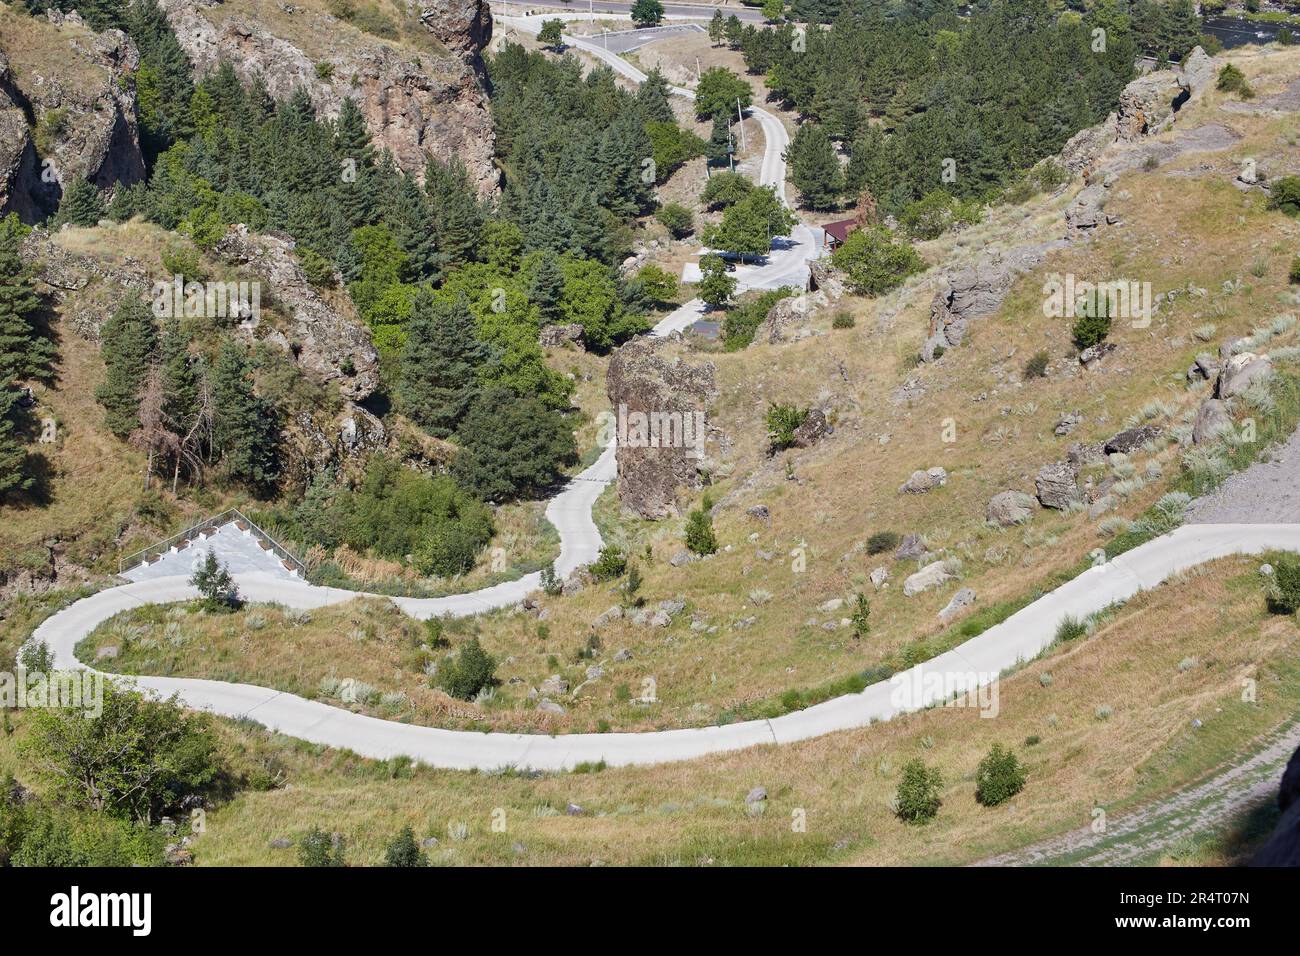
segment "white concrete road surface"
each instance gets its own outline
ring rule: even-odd
[[[129,677],[143,690],[179,695],[186,704],[230,717],[249,717],[278,732],[382,760],[401,755],[438,767],[488,770],[506,767],[563,770],[585,761],[605,761],[611,765],[646,764],[685,760],[762,744],[784,744],[858,727],[952,700],[954,695],[986,686],[1006,670],[1035,657],[1051,644],[1060,621],[1068,615],[1081,619],[1203,562],[1228,555],[1278,549],[1300,551],[1300,524],[1187,525],[1086,572],[969,641],[884,683],[781,717],[706,728],[640,733],[579,734],[555,736],[451,731],[382,720],[288,694],[249,685],[185,678]],[[131,606],[191,599],[195,593],[182,576],[137,582],[99,592],[50,617],[33,635],[49,645],[60,669],[88,669],[75,658],[74,647],[99,624]],[[305,609],[352,600],[357,594],[254,573],[238,578],[245,598]],[[436,600],[395,599],[407,612],[424,617],[434,614],[467,614],[519,600],[523,581],[481,592]]]

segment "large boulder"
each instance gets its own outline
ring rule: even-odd
[[[949,569],[945,561],[935,561],[905,579],[903,589],[904,595],[909,597],[942,585],[954,579],[955,575]]]
[[[831,433],[833,429],[822,410],[815,408],[809,411],[803,422],[794,430],[792,437],[793,445],[800,448],[809,448]]]
[[[1208,399],[1199,408],[1193,425],[1192,438],[1193,444],[1201,444],[1212,440],[1221,434],[1232,429],[1233,424],[1224,401],[1217,399]]]
[[[1155,439],[1161,434],[1162,430],[1158,425],[1145,424],[1119,432],[1104,443],[1104,453],[1109,454],[1129,454],[1143,447],[1146,443]]]
[[[1072,504],[1081,500],[1080,490],[1078,486],[1078,473],[1070,461],[1059,461],[1042,466],[1035,479],[1036,494],[1039,501],[1044,507],[1062,510],[1069,508]]]
[[[552,348],[572,346],[580,350],[584,349],[584,331],[582,325],[577,323],[557,324],[546,325],[541,328],[539,335],[539,346],[543,348]]]
[[[1012,490],[1007,490],[994,495],[988,503],[986,510],[986,518],[989,523],[1004,527],[1022,524],[1030,520],[1037,503],[1033,497],[1023,492]]]
[[[1230,398],[1242,393],[1256,382],[1266,380],[1273,372],[1271,360],[1266,356],[1259,356],[1250,352],[1243,352],[1231,357],[1220,370],[1216,386],[1215,397],[1222,399]]]
[[[273,291],[276,305],[287,313],[291,323],[286,336],[268,336],[267,340],[287,350],[310,377],[319,382],[337,382],[342,396],[353,401],[361,401],[373,394],[379,383],[379,359],[368,332],[361,323],[344,316],[324,301],[309,281],[293,255],[295,241],[286,237],[250,233],[246,226],[236,225],[214,247],[215,254],[226,261],[247,268]],[[248,323],[246,330],[257,337],[257,323]]]
[[[819,291],[783,298],[772,307],[755,331],[753,343],[765,342],[771,345],[797,340],[809,334],[809,320],[811,313],[827,304],[828,300],[826,293]]]
[[[908,479],[899,489],[900,493],[917,494],[923,494],[946,484],[948,476],[946,470],[941,467],[934,467],[927,470],[915,470]]]
[[[679,514],[677,495],[683,489],[694,490],[702,486],[698,468],[702,458],[704,434],[701,425],[706,405],[716,392],[714,364],[690,365],[679,358],[671,362],[658,354],[658,340],[638,337],[614,352],[607,371],[606,392],[620,423],[616,455],[618,494],[623,507],[646,519],[659,519]],[[692,441],[645,440],[634,424],[638,421],[680,423],[679,433]]]

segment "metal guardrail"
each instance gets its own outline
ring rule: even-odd
[[[188,546],[197,539],[204,537],[204,532],[215,532],[226,524],[235,523],[245,525],[241,530],[247,530],[266,545],[290,569],[307,578],[306,564],[236,508],[231,508],[141,550],[119,559],[119,573],[161,556],[174,548],[180,549]]]

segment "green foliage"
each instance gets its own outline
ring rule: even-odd
[[[429,433],[443,439],[452,435],[478,394],[480,372],[490,357],[490,350],[478,337],[475,319],[463,295],[452,302],[438,299],[429,291],[421,290],[416,296],[401,358],[401,372],[397,391],[404,413]]]
[[[694,216],[690,209],[680,204],[670,203],[660,207],[656,212],[656,217],[669,231],[674,238],[681,239],[691,234],[694,230]]]
[[[300,866],[314,868],[346,867],[346,843],[341,835],[330,835],[317,826],[313,827],[298,839],[298,860]]]
[[[1243,72],[1230,62],[1219,70],[1216,82],[1216,89],[1222,92],[1236,93],[1242,100],[1252,99],[1255,95]]]
[[[985,757],[981,759],[976,772],[976,799],[982,806],[997,806],[1019,793],[1025,785],[1027,772],[1014,753],[995,742]]]
[[[756,297],[736,305],[729,310],[724,317],[722,331],[722,341],[726,351],[736,351],[747,347],[753,340],[756,330],[771,310],[780,300],[797,294],[797,290],[788,286],[759,293]]]
[[[847,311],[839,311],[833,316],[832,323],[832,328],[838,330],[854,328],[856,324],[855,319],[852,313]]]
[[[604,546],[597,559],[590,567],[590,571],[594,579],[598,582],[612,580],[624,574],[627,567],[626,555],[619,549],[613,546]]]
[[[29,640],[21,649],[19,656],[19,665],[30,674],[50,674],[54,671],[55,663],[55,656],[45,641]]]
[[[0,784],[0,866],[31,867],[145,867],[162,865],[165,836],[162,832],[134,822],[100,814],[53,806],[42,800],[20,800],[15,780],[11,777]]]
[[[773,188],[755,188],[738,201],[727,207],[720,223],[705,230],[702,237],[708,246],[744,256],[765,256],[769,253],[772,238],[789,234],[797,222],[797,217],[779,200]]]
[[[69,708],[32,709],[27,716],[29,732],[20,747],[29,767],[47,781],[50,793],[69,805],[149,825],[185,806],[187,800],[207,794],[224,777],[208,715],[184,710],[177,698],[158,700],[130,692],[107,680],[103,686],[103,710],[97,717]]]
[[[1269,208],[1280,211],[1292,217],[1300,216],[1300,176],[1294,175],[1283,177],[1272,183],[1269,201]],[[1294,267],[1291,273],[1296,274]]]
[[[901,537],[894,531],[880,531],[872,534],[867,540],[866,547],[868,555],[876,555],[894,551],[901,542]]]
[[[213,412],[213,444],[220,451],[228,475],[259,495],[268,495],[273,491],[280,476],[279,448],[280,442],[278,409],[272,402],[256,393],[252,366],[244,349],[232,340],[226,340],[221,347],[211,373]]]
[[[32,269],[21,260],[19,247],[24,231],[14,215],[6,218],[0,228],[0,381],[47,377],[54,357],[54,346],[43,333],[40,323],[41,304],[36,294]]]
[[[664,19],[664,8],[661,0],[635,0],[631,8],[631,19],[639,27],[658,25]]]
[[[333,475],[323,474],[311,487],[293,515],[296,536],[329,549],[345,544],[357,551],[405,561],[410,555],[413,566],[422,573],[454,576],[467,572],[494,532],[491,511],[447,476],[427,476],[381,454],[370,459],[362,478],[355,488],[339,490]]]
[[[853,291],[867,296],[879,296],[898,286],[909,276],[924,269],[924,263],[912,247],[903,240],[896,240],[891,232],[883,226],[864,226],[850,233],[845,242],[832,253],[832,263],[846,274],[848,284]]]
[[[649,328],[643,317],[629,312],[624,308],[619,287],[612,269],[597,261],[564,257],[559,265],[564,275],[564,296],[561,306],[562,321],[581,324],[586,345],[594,351],[603,352]]]
[[[555,18],[543,20],[538,36],[539,42],[552,49],[559,49],[564,46],[562,36],[564,25],[563,19]]]
[[[711,516],[707,508],[701,507],[690,512],[685,527],[685,543],[690,551],[699,555],[707,555],[715,553],[718,549],[718,542],[713,528]]]
[[[1294,615],[1300,608],[1300,558],[1293,554],[1284,554],[1275,561],[1273,574],[1268,596],[1269,609],[1275,613]]]
[[[901,819],[910,824],[924,824],[933,819],[937,814],[942,802],[940,795],[943,784],[942,775],[938,768],[927,767],[919,758],[913,758],[904,765],[895,800],[895,813]]]
[[[140,298],[129,295],[124,297],[101,328],[101,353],[106,369],[104,380],[95,392],[96,401],[104,408],[106,427],[119,438],[125,438],[139,427],[139,400],[145,377],[157,347],[157,333],[152,314]]]
[[[520,396],[505,388],[491,387],[482,392],[462,421],[456,435],[461,447],[451,471],[461,485],[485,501],[500,501],[546,493],[560,481],[562,468],[576,460],[576,446],[572,430],[564,417],[535,398]]]
[[[559,596],[563,590],[563,583],[558,576],[552,563],[543,568],[540,574],[540,586],[543,592],[549,596]]]
[[[867,636],[870,632],[870,603],[865,594],[856,593],[851,620],[855,637],[860,639]]]
[[[226,565],[218,560],[213,549],[209,548],[205,556],[190,578],[189,583],[198,590],[203,608],[210,612],[230,611],[239,607],[241,603],[237,587]]]
[[[670,303],[677,297],[679,288],[677,278],[656,264],[651,263],[639,270],[634,280],[639,286],[642,293],[655,303]]]
[[[656,183],[661,184],[665,183],[673,172],[689,160],[705,153],[706,143],[692,132],[684,129],[672,121],[659,121],[651,120],[646,122],[645,128],[651,144]]]
[[[784,19],[785,7],[783,0],[765,0],[762,4],[762,11],[765,19],[770,23],[778,23]]]
[[[494,685],[496,660],[484,651],[477,638],[473,637],[465,643],[454,657],[448,657],[439,665],[436,677],[437,686],[453,697],[471,701],[480,691]]]
[[[415,838],[413,829],[408,826],[403,828],[385,848],[385,867],[398,867],[415,868],[428,866],[428,859]]]
[[[724,67],[714,67],[704,71],[695,89],[694,107],[697,118],[703,120],[719,116],[734,117],[738,108],[748,107],[751,103],[752,93],[749,83]]]
[[[934,239],[958,222],[969,224],[979,220],[978,206],[973,203],[962,203],[945,191],[933,190],[920,199],[908,205],[899,217],[900,224],[910,237],[921,240]]]
[[[56,227],[66,224],[84,227],[93,227],[107,214],[99,188],[89,180],[77,179],[64,191],[54,223]]]
[[[1023,374],[1025,379],[1032,380],[1046,377],[1048,366],[1050,362],[1050,354],[1045,350],[1039,350],[1026,361]]]
[[[757,188],[749,178],[740,173],[728,172],[717,172],[709,178],[700,196],[700,201],[709,209],[725,208],[739,201]]]
[[[808,417],[810,409],[770,402],[765,418],[769,442],[769,453],[791,447],[794,441],[794,432]]]
[[[737,281],[727,270],[727,264],[720,256],[711,253],[700,258],[701,279],[697,286],[697,294],[708,304],[718,307],[725,306],[735,292]]]
[[[791,179],[800,192],[803,205],[812,210],[833,209],[838,205],[846,187],[843,171],[830,139],[822,125],[813,123],[801,124],[784,155],[790,165]]]
[[[1105,294],[1096,291],[1082,298],[1076,304],[1076,319],[1072,327],[1072,339],[1081,350],[1101,344],[1109,334],[1112,322],[1110,314],[1110,300]]]
[[[1288,278],[1289,283],[1295,285],[1300,285],[1300,255],[1293,258],[1290,266]]]
[[[1059,643],[1066,643],[1088,635],[1088,625],[1086,621],[1072,616],[1066,615],[1058,625],[1055,635],[1055,640]]]

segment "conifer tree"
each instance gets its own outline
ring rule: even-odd
[[[87,179],[77,179],[69,185],[63,194],[55,220],[57,225],[68,224],[85,227],[95,226],[105,215],[105,207],[98,187]]]
[[[803,124],[799,128],[784,157],[790,163],[792,180],[801,193],[803,202],[809,209],[820,210],[834,208],[845,189],[844,177],[830,140],[821,126],[816,124]]]
[[[254,393],[251,367],[243,348],[228,339],[222,345],[212,371],[213,429],[214,442],[231,477],[261,494],[271,491],[280,474],[278,458],[278,417],[274,406]]]
[[[140,398],[146,375],[154,359],[157,346],[157,336],[152,313],[139,297],[129,296],[124,298],[101,328],[101,355],[106,367],[105,379],[95,392],[97,402],[105,408],[105,426],[119,438],[125,439],[140,426],[138,411]]]
[[[636,98],[641,107],[643,116],[646,121],[675,122],[675,115],[670,103],[671,88],[659,69],[655,67],[648,74],[638,89]]]
[[[475,320],[463,295],[452,302],[437,299],[430,291],[421,290],[416,299],[412,317],[407,326],[407,340],[402,356],[399,395],[404,413],[431,434],[443,438],[450,436],[466,413],[477,393],[478,372],[489,356],[489,349],[477,337]]]
[[[437,236],[436,266],[442,274],[454,267],[473,261],[476,257],[484,216],[462,161],[457,156],[449,164],[432,159],[426,164],[425,188]]]
[[[34,378],[46,374],[54,352],[52,343],[40,334],[36,324],[40,308],[31,271],[20,258],[18,229],[0,228],[0,380]]]
[[[528,298],[537,308],[543,323],[554,323],[560,321],[563,317],[562,303],[564,296],[565,277],[554,255],[548,252],[543,255],[528,290]]]
[[[27,490],[33,481],[26,471],[27,455],[20,436],[22,412],[20,404],[21,393],[10,380],[0,380],[0,502],[13,492]]]

